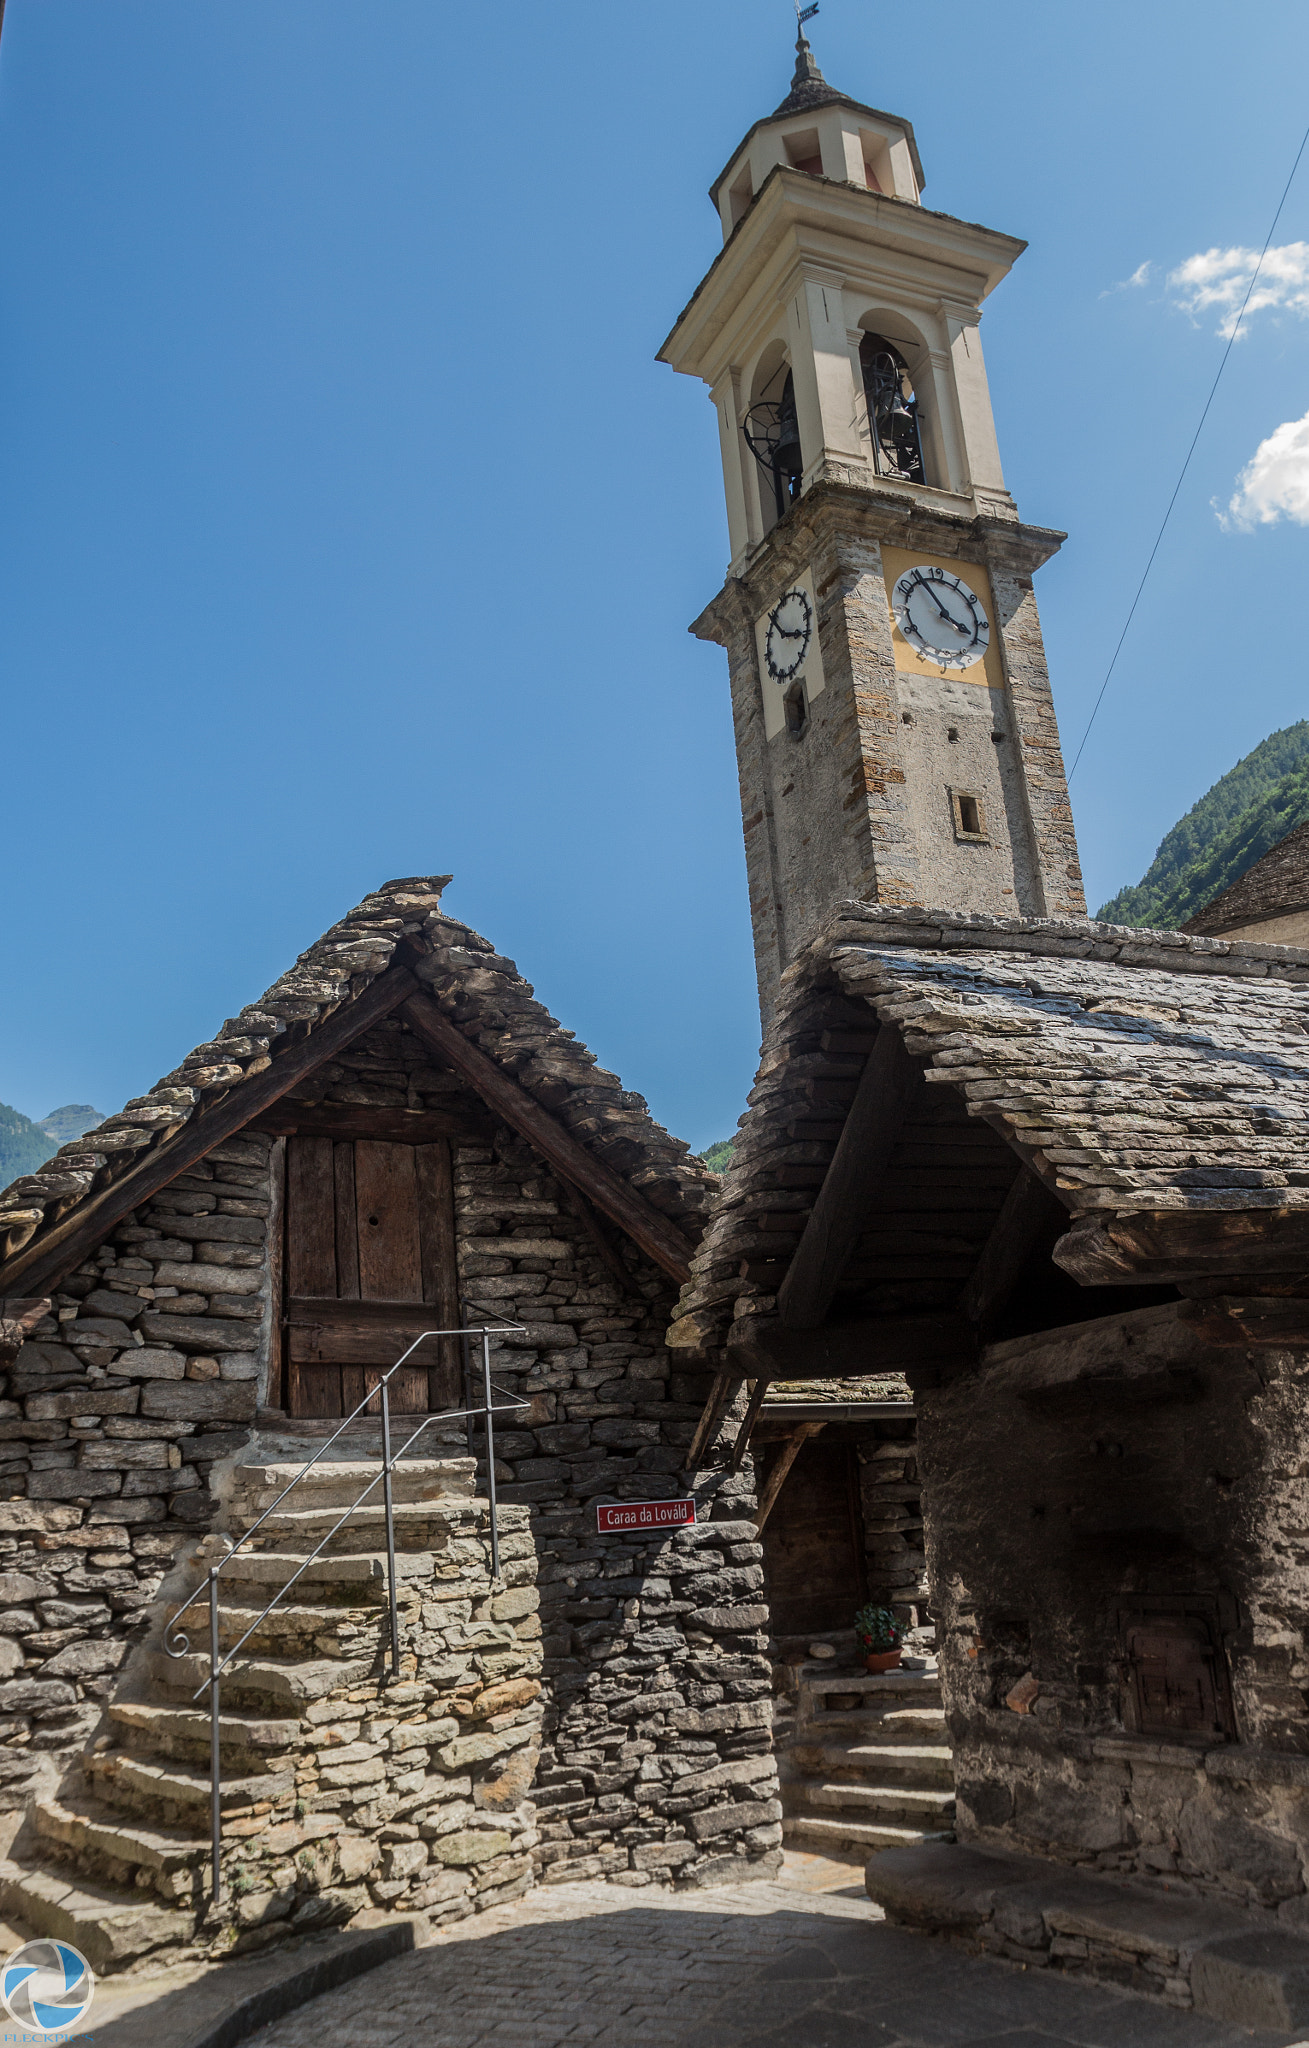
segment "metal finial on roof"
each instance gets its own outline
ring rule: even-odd
[[[804,34],[804,25],[818,10],[817,4],[801,5],[799,0],[794,0],[797,21],[796,62],[790,93],[770,118],[789,115],[833,101],[840,100],[843,96],[828,86],[814,58],[810,44]]]

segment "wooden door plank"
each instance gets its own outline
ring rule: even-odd
[[[414,1147],[358,1139],[355,1144],[356,1212],[358,1220],[359,1280],[361,1298],[421,1302],[423,1295]]]
[[[287,1285],[289,1294],[303,1296],[335,1296],[337,1286],[332,1141],[324,1136],[309,1135],[291,1139],[288,1144],[287,1185]]]
[[[603,1213],[611,1217],[651,1259],[680,1284],[687,1282],[693,1247],[679,1227],[663,1215],[630,1184],[580,1142],[518,1082],[460,1031],[428,995],[419,993],[405,1001],[404,1020],[460,1076],[469,1081],[484,1102],[525,1139],[560,1174],[580,1189]]]
[[[303,1363],[292,1352],[287,1361],[287,1414],[293,1417],[338,1417],[343,1414],[340,1368]]]
[[[285,1094],[287,1090],[382,1017],[391,1013],[419,985],[407,969],[392,967],[376,979],[358,998],[344,1003],[303,1037],[273,1054],[269,1067],[237,1084],[212,1108],[193,1116],[170,1137],[148,1148],[142,1157],[107,1186],[81,1201],[49,1228],[40,1228],[34,1238],[0,1266],[0,1294],[36,1294],[70,1273],[113,1227],[157,1191]]]
[[[359,1243],[356,1198],[355,1149],[353,1141],[337,1141],[333,1148],[334,1194],[337,1270],[337,1294],[341,1299],[360,1299]]]
[[[435,1311],[432,1320],[439,1327],[454,1328],[460,1321],[452,1156],[448,1140],[416,1147],[415,1155],[423,1298]],[[427,1348],[428,1408],[433,1412],[459,1407],[462,1372],[458,1338],[448,1337],[431,1341]]]

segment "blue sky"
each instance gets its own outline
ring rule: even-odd
[[[706,188],[743,132],[787,91],[795,27],[786,0],[665,0],[658,6],[506,4],[469,11],[420,0],[9,0],[0,52],[0,667],[4,697],[7,1000],[0,1015],[0,1096],[34,1116],[73,1099],[110,1109],[153,1082],[381,878],[453,870],[447,903],[515,957],[545,1002],[695,1145],[730,1131],[753,1073],[758,1033],[724,657],[685,632],[721,580],[727,552],[713,414],[700,388],[655,363],[653,354],[719,245]],[[1037,583],[1067,755],[1071,760],[1222,348],[1221,323],[1241,263],[1192,259],[1261,245],[1303,128],[1309,16],[1303,5],[943,0],[917,11],[829,0],[809,32],[829,81],[914,120],[933,206],[1026,237],[1031,247],[990,303],[982,328],[1007,475],[1024,517],[1071,533]],[[1307,714],[1304,568],[1309,513],[1309,328],[1309,162],[1280,222],[1278,289],[1240,341],[1073,792],[1092,906],[1141,873],[1172,820],[1267,732]],[[1216,517],[1265,443],[1235,520]]]

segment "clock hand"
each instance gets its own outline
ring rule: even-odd
[[[791,639],[804,639],[807,629],[803,627],[794,631],[789,630],[781,626],[779,622],[774,620],[772,630],[780,637]]]
[[[942,618],[958,631],[964,632],[969,630],[967,626],[961,626],[959,622],[937,596],[932,584],[924,579],[920,579],[920,586],[927,592]]]

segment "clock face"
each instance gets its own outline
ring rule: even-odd
[[[968,668],[982,659],[989,645],[990,627],[982,601],[964,579],[935,566],[922,565],[905,570],[893,587],[892,600],[895,621],[904,637],[923,658],[944,668]]]
[[[813,629],[813,609],[806,590],[795,586],[781,598],[769,614],[765,643],[766,660],[769,673],[777,682],[787,682],[800,670],[810,647]]]

